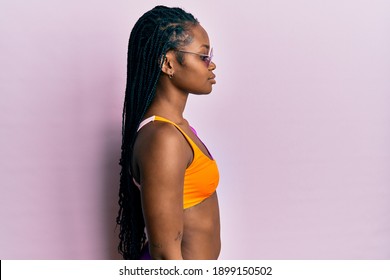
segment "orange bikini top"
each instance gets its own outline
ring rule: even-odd
[[[192,163],[187,168],[185,172],[183,202],[183,208],[186,209],[196,205],[212,195],[215,191],[219,182],[219,171],[215,160],[206,156],[185,132],[176,124],[164,118],[157,116],[153,116],[142,121],[138,129],[138,131],[145,125],[153,121],[160,121],[169,123],[175,126],[184,136],[192,148],[194,156]],[[134,183],[140,188],[140,184],[133,179]]]

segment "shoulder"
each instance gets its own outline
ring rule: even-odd
[[[150,123],[141,129],[138,134],[136,142],[137,148],[141,148],[148,147],[148,151],[151,148],[171,148],[172,146],[176,146],[182,142],[183,137],[176,127],[172,124],[158,121],[155,121]]]
[[[179,130],[173,124],[158,121],[154,121],[141,129],[137,137],[134,147],[134,154],[138,163],[144,162],[156,161],[162,164],[169,162],[176,162],[177,164],[184,163],[186,164],[192,160],[192,152],[186,140]]]

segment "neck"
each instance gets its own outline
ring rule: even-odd
[[[173,87],[162,87],[161,85],[157,87],[155,97],[151,105],[146,113],[145,118],[153,115],[157,115],[168,119],[178,124],[185,122],[183,115],[188,97],[188,93],[185,93]]]

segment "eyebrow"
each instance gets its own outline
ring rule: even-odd
[[[205,47],[208,51],[210,48],[211,47],[207,44],[203,44],[200,46],[200,48]]]

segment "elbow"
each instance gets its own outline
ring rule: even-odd
[[[150,254],[152,259],[155,260],[182,260],[183,258],[181,252],[181,250],[176,250],[170,249],[172,250],[167,249],[163,250],[159,248],[158,249],[154,249],[150,248]]]

